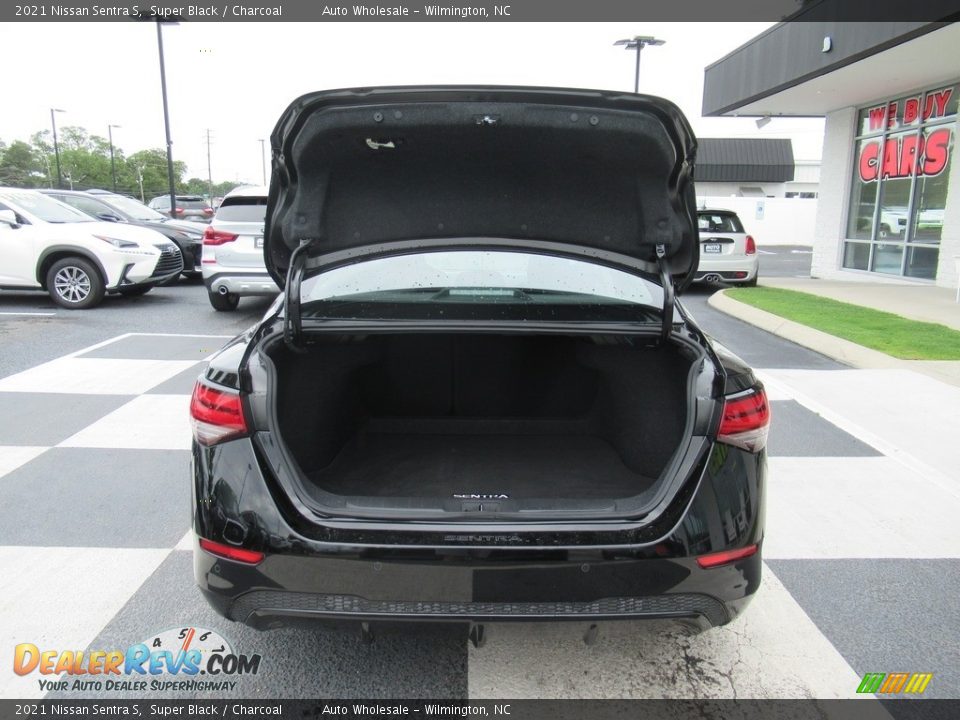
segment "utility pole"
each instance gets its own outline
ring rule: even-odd
[[[265,139],[259,139],[261,146],[262,177],[262,183],[265,187],[267,185],[266,170],[266,162]]]
[[[213,200],[213,186],[212,177],[211,154],[211,132],[209,128],[206,131],[207,161],[208,167],[208,191],[211,204]]]
[[[50,112],[52,128],[55,154],[57,173],[57,187],[59,190],[62,186],[62,176],[61,165],[57,132],[55,118],[55,113],[64,113],[64,110],[51,107]]]
[[[140,193],[141,201],[143,203],[145,203],[145,199],[143,187],[143,177],[142,172],[143,168],[139,165],[137,168],[138,181]]]
[[[111,169],[112,181],[112,188],[114,193],[116,193],[117,189],[114,146],[112,136],[112,128],[122,128],[118,125],[108,124],[108,132],[110,148]]]
[[[625,39],[619,40],[614,43],[615,46],[623,46],[627,50],[636,50],[636,55],[634,93],[639,93],[639,83],[640,61],[642,49],[647,46],[662,46],[666,41],[650,36],[636,36],[631,39]]]

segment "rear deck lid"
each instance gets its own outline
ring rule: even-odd
[[[432,247],[508,245],[538,252],[580,254],[603,262],[629,266],[682,289],[692,280],[699,256],[693,176],[696,142],[686,118],[674,104],[658,97],[597,91],[542,88],[454,86],[335,90],[304,95],[287,108],[271,136],[273,160],[265,233],[265,261],[271,276],[283,288],[297,247],[297,272],[381,255]]]

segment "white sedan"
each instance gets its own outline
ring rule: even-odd
[[[139,295],[164,282],[179,275],[183,267],[183,260],[178,248],[164,236],[154,230],[123,224],[98,221],[72,207],[32,190],[0,188],[0,288],[46,290],[55,303],[70,309],[85,309],[97,305],[107,293]]]

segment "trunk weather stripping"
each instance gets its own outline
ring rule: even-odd
[[[302,353],[303,349],[300,343],[302,332],[302,322],[300,308],[300,295],[301,281],[305,264],[306,252],[310,244],[309,239],[301,239],[300,243],[291,255],[285,286],[285,305],[283,333],[285,343],[294,352]]]
[[[664,244],[656,244],[656,251],[657,262],[663,291],[663,311],[661,335],[661,343],[666,344],[669,340],[672,331],[675,295],[673,281],[667,267],[666,256],[666,248]]]

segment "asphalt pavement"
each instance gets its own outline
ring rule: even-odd
[[[379,628],[373,645],[361,644],[353,627],[257,632],[213,615],[193,585],[189,525],[189,431],[185,418],[190,387],[210,352],[260,319],[270,301],[243,299],[238,313],[215,313],[199,283],[183,282],[134,299],[110,298],[94,312],[57,310],[43,294],[0,293],[0,576],[19,579],[0,588],[0,697],[123,697],[143,693],[99,690],[47,692],[33,676],[13,676],[9,656],[15,643],[32,642],[59,649],[111,649],[160,638],[171,628],[215,629],[238,651],[263,657],[259,674],[233,677],[236,697],[853,697],[863,672],[934,672],[927,696],[960,698],[960,617],[954,600],[960,587],[960,542],[954,530],[960,495],[943,467],[928,468],[911,455],[910,443],[884,429],[881,412],[864,410],[864,398],[878,398],[886,377],[849,368],[722,314],[705,304],[714,287],[695,286],[681,300],[705,330],[757,368],[769,388],[774,418],[769,444],[770,478],[764,584],[745,615],[729,626],[695,636],[658,623],[618,623],[603,627],[596,645],[585,646],[579,624],[510,624],[489,626],[486,647],[470,648],[464,626],[439,624]],[[808,273],[810,255],[780,246],[761,258],[763,275]],[[913,394],[907,377],[896,412],[922,415],[909,400],[939,394],[955,407],[960,399],[926,384]],[[224,694],[186,691],[180,695],[204,697]]]

